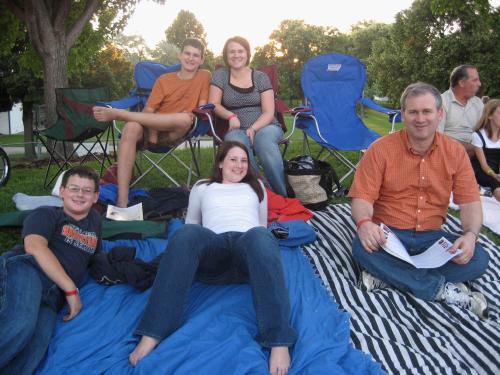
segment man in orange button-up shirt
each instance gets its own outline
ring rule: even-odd
[[[486,310],[487,304],[483,295],[477,292],[471,293],[462,282],[474,279],[482,275],[487,268],[489,256],[476,242],[482,223],[482,212],[478,189],[470,162],[465,150],[458,142],[436,131],[443,116],[441,96],[436,87],[423,83],[416,83],[407,87],[401,98],[402,115],[405,126],[403,130],[387,136],[375,142],[364,155],[357,170],[349,195],[352,199],[352,215],[357,224],[357,235],[353,241],[353,256],[365,270],[362,275],[362,284],[368,290],[389,284],[425,300],[440,300],[466,308],[482,316]],[[460,248],[463,252],[441,267],[432,269],[420,269],[385,252],[380,247],[386,240],[379,223],[389,226],[406,247],[410,255],[420,254],[443,236],[453,243],[452,254]],[[442,231],[441,226],[445,220],[451,191],[455,202],[459,205],[463,234],[456,236]]]

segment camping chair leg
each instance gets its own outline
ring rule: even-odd
[[[288,148],[288,145],[290,144],[286,143],[285,142],[282,153],[282,158],[285,159],[285,155]]]
[[[191,151],[192,159],[192,161],[194,165],[197,176],[201,175],[200,174],[200,169],[199,167],[198,158],[196,154],[196,149],[200,142],[199,140],[194,141],[194,146],[192,140],[188,140],[189,147]]]
[[[114,162],[117,162],[117,149],[115,135],[114,126],[110,126],[109,130],[108,131],[108,138],[110,133],[111,133],[111,139],[113,146],[113,156]]]
[[[63,155],[62,155],[56,150],[57,145],[57,141],[54,141],[53,145],[50,150],[44,142],[43,142],[50,155],[49,159],[49,163],[45,175],[44,184],[44,188],[47,188],[67,166],[70,167],[72,166],[70,162],[71,157],[74,155],[76,149],[71,153],[69,157],[66,157],[67,152],[66,151],[66,142],[62,141]],[[55,174],[49,179],[50,170],[53,164],[56,164],[58,169]],[[58,157],[62,160],[61,164],[57,158]]]
[[[311,151],[309,141],[306,133],[303,130],[303,154],[306,154],[311,155]],[[307,153],[306,151],[307,149]]]

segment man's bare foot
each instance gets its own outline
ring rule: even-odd
[[[129,356],[129,360],[131,364],[135,367],[141,359],[147,355],[158,345],[159,341],[151,337],[147,336],[142,336],[141,340],[134,350]]]
[[[275,375],[285,375],[288,371],[291,361],[288,347],[282,346],[278,346],[276,347],[272,347],[271,349],[269,361],[269,370],[270,374]]]
[[[113,108],[98,106],[94,106],[93,109],[93,114],[97,121],[104,122],[113,120],[118,119],[118,112],[119,110]]]

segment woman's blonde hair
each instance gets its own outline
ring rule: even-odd
[[[484,128],[489,138],[493,137],[492,136],[492,129],[491,122],[489,118],[493,113],[500,105],[500,99],[490,99],[485,105],[481,116],[474,130],[479,130]]]

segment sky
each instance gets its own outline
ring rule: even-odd
[[[124,31],[125,35],[142,35],[149,47],[154,48],[159,41],[164,38],[164,32],[172,23],[181,9],[192,11],[203,26],[207,35],[208,48],[217,54],[221,52],[225,40],[235,35],[240,35],[248,39],[252,47],[261,46],[267,43],[273,30],[277,29],[281,21],[287,19],[302,19],[308,24],[337,27],[342,33],[350,30],[350,26],[362,20],[373,20],[386,23],[392,23],[396,14],[400,11],[410,7],[412,0],[270,0],[239,1],[235,0],[166,0],[165,5],[159,5],[149,0],[142,0],[138,6]]]
[[[287,19],[295,19],[304,20],[307,24],[336,27],[342,32],[348,32],[353,24],[365,20],[372,20],[385,23],[393,23],[398,12],[410,7],[414,0],[254,0],[248,1],[226,0],[166,0],[165,5],[159,5],[150,0],[141,0],[124,31],[125,35],[142,35],[149,47],[154,48],[158,42],[164,38],[164,32],[171,24],[181,9],[188,10],[195,14],[196,18],[204,27],[207,36],[208,48],[216,54],[221,53],[225,40],[235,35],[240,35],[248,39],[252,48],[266,44],[272,31],[278,28],[281,21]],[[500,5],[500,0],[491,0],[490,4],[496,6]]]

